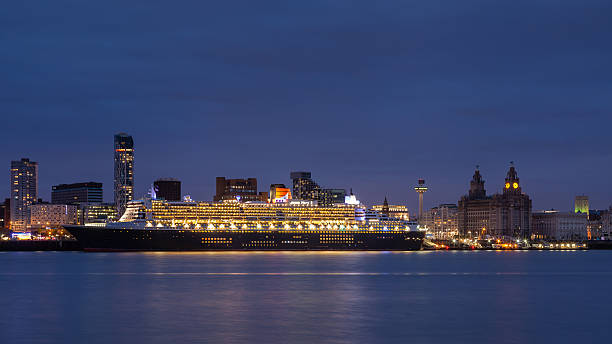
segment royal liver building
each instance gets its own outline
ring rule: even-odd
[[[460,199],[458,205],[458,226],[460,235],[466,237],[479,238],[483,239],[488,237],[499,238],[529,238],[531,233],[530,221],[532,204],[529,196],[523,193],[515,167],[511,166],[505,179],[502,193],[487,196],[484,186],[484,181],[477,168],[471,181],[469,194]]]

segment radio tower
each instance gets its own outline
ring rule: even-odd
[[[425,180],[423,179],[419,179],[418,181],[418,185],[414,188],[417,193],[418,193],[419,197],[418,221],[420,222],[422,218],[423,212],[423,194],[428,191],[428,187],[425,184]]]

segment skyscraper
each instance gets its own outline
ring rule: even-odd
[[[28,207],[37,200],[38,194],[38,164],[24,157],[19,161],[11,161],[11,178],[10,182],[11,198],[10,207],[11,225],[11,229],[16,232],[21,232],[26,231],[28,224]]]
[[[133,198],[134,186],[134,175],[133,171],[134,157],[134,146],[132,137],[130,135],[123,133],[119,133],[114,136],[114,196],[115,204],[119,218],[125,210],[127,202],[131,201]]]

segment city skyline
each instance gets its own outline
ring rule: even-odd
[[[612,48],[606,43],[612,25],[605,15],[612,7],[607,1],[540,3],[509,3],[495,6],[479,1],[448,2],[444,6],[434,3],[356,3],[349,7],[314,1],[273,9],[250,2],[207,4],[195,2],[183,7],[82,3],[63,6],[61,2],[26,5],[12,2],[0,18],[5,26],[0,103],[10,120],[4,121],[6,148],[0,154],[0,162],[28,157],[40,163],[40,194],[48,200],[51,185],[92,180],[105,183],[105,201],[111,201],[113,179],[108,136],[124,130],[137,140],[135,197],[141,197],[155,178],[172,176],[183,181],[183,189],[197,199],[208,199],[214,192],[214,177],[221,176],[232,178],[258,177],[260,184],[289,183],[289,171],[310,170],[320,184],[353,189],[366,203],[381,203],[386,195],[392,204],[407,204],[414,212],[418,200],[412,189],[418,177],[429,183],[424,208],[457,201],[467,190],[475,165],[480,165],[490,193],[501,192],[508,161],[515,161],[521,173],[525,192],[532,195],[534,209],[571,209],[574,195],[589,194],[593,208],[610,207],[612,157],[607,130],[612,125],[610,90]],[[0,192],[8,196],[8,186],[1,182]],[[74,30],[86,26],[96,30]]]
[[[612,277],[612,145],[609,140],[612,123],[612,0],[467,0],[153,1],[8,1],[0,12],[0,107],[2,135],[0,190],[0,306],[6,314],[0,321],[0,344],[75,343],[422,343],[601,343],[612,335],[608,298]]]
[[[140,184],[137,176],[134,177],[135,191],[134,199],[142,199],[150,190],[154,182],[166,178],[160,177],[156,177],[149,183]],[[414,194],[409,194],[405,201],[393,201],[392,203],[396,204],[407,205],[409,210],[415,214],[418,212],[418,196]],[[443,200],[431,199],[425,196],[424,209],[429,209],[434,208],[441,204],[458,202],[451,199],[447,201]],[[560,211],[572,210],[574,205],[574,197],[583,195],[581,194],[576,194],[570,200],[572,203],[565,208],[561,207],[546,207],[538,208],[534,206],[534,211],[541,210],[562,210]],[[504,189],[505,181],[500,183],[499,188],[493,180],[493,183],[487,183],[487,193],[501,193]],[[204,194],[201,198],[195,193],[189,192],[189,189],[184,189],[183,195],[190,195],[193,199],[203,201],[209,201],[214,200],[212,196]],[[41,189],[38,193],[38,197],[46,201],[51,201],[51,186],[47,198],[44,188],[45,183],[41,184],[39,179],[38,184]],[[289,183],[285,180],[277,181],[270,183],[260,183],[259,187],[257,191],[262,192],[266,192],[269,185],[281,182],[291,186],[291,180],[288,176]],[[379,205],[383,203],[382,201],[377,199],[369,200],[364,198],[357,192],[355,192],[359,199],[368,206]],[[113,202],[113,189],[109,188],[112,184],[106,187],[107,192],[105,192],[103,201],[107,203]],[[608,209],[612,204],[612,199],[609,206],[593,206],[592,196],[586,195],[590,199],[591,209]],[[390,188],[387,193],[385,190],[383,198],[387,198],[389,194],[394,195],[398,194],[397,190]],[[204,190],[212,188],[206,185],[208,181],[202,180],[199,190]],[[459,197],[466,196],[469,190],[469,185],[467,185],[464,193],[459,195]],[[83,182],[77,179],[71,181],[61,182],[64,183],[78,183]],[[265,176],[254,176],[259,180],[271,179]],[[246,178],[246,176],[238,176],[230,174],[229,178]],[[407,193],[414,192],[414,187],[408,186]],[[537,195],[533,195],[527,190],[526,194],[531,195],[531,197],[537,199]],[[213,180],[212,185],[213,195],[214,195],[215,184]],[[353,186],[347,186],[345,190],[353,190]],[[475,169],[480,170],[483,168],[476,164]],[[121,135],[128,135],[131,141],[131,135],[122,132]],[[513,166],[515,162],[509,162],[507,166]],[[416,199],[411,203],[410,196],[411,195]],[[50,184],[53,186],[60,183],[51,182]],[[312,179],[319,180],[316,176]],[[291,173],[302,173],[291,171]],[[109,185],[103,182],[102,185]],[[486,177],[484,181],[489,181]],[[522,187],[526,183],[521,183]],[[343,187],[341,184],[336,186]],[[25,160],[30,158],[21,158]],[[115,133],[115,138],[118,136]],[[417,181],[420,182],[420,177]],[[415,181],[414,185],[418,184]],[[137,192],[142,189],[142,192]],[[179,177],[178,180],[182,181]]]

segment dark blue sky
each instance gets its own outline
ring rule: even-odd
[[[322,186],[351,188],[366,204],[379,203],[386,194],[391,203],[407,204],[414,211],[417,198],[412,188],[419,176],[426,179],[432,189],[426,196],[426,207],[457,200],[467,189],[475,164],[480,164],[489,194],[501,189],[509,161],[515,161],[524,189],[534,199],[534,208],[570,209],[575,194],[589,194],[593,209],[612,205],[612,145],[610,139],[612,117],[612,1],[531,0],[502,3],[485,0],[413,1],[72,1],[52,1],[12,1],[4,4],[0,16],[0,106],[3,146],[0,156],[6,167],[6,183],[0,183],[0,193],[8,195],[9,160],[28,157],[40,163],[40,195],[48,200],[52,184],[93,180],[105,183],[105,199],[112,200],[112,135],[122,130],[133,135],[136,148],[136,195],[142,195],[154,178],[168,176],[182,179],[184,191],[197,199],[212,199],[215,176],[257,177],[263,190],[271,183],[289,183],[290,170],[309,170]]]

